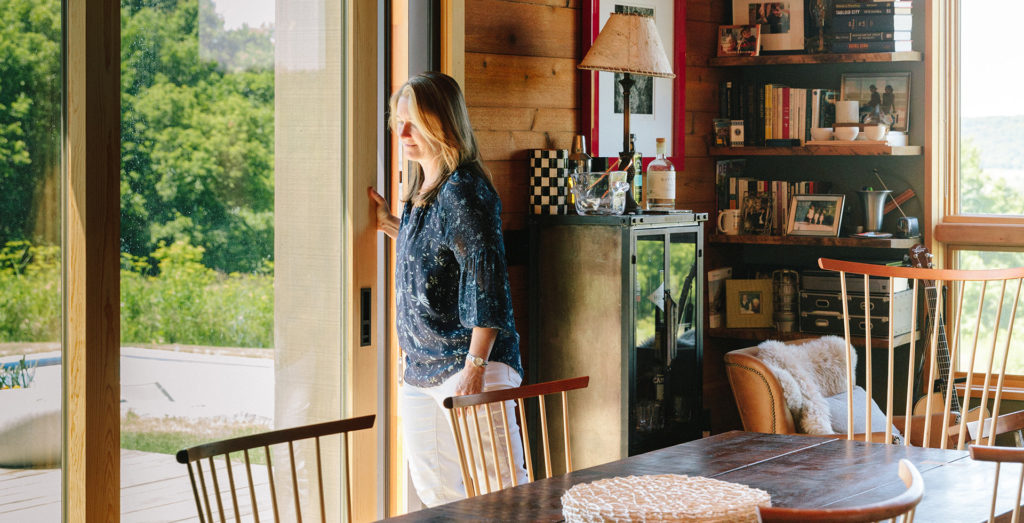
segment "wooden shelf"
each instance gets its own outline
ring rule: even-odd
[[[735,329],[725,328],[714,328],[707,331],[708,337],[755,341],[759,343],[766,340],[776,340],[783,341],[818,338],[826,334],[798,332],[780,332],[773,328],[739,328]],[[871,338],[872,348],[888,348],[888,338]],[[897,346],[909,343],[912,334],[908,333],[895,337],[894,341]],[[852,337],[853,346],[865,347],[865,337]],[[920,339],[919,332],[915,339]]]
[[[883,144],[856,145],[808,145],[801,147],[709,147],[709,156],[918,156],[922,154],[922,146],[891,146]]]
[[[874,53],[850,53],[836,54],[832,53],[820,54],[791,54],[756,56],[711,57],[708,65],[716,67],[745,66],[776,65],[857,63],[921,62],[923,58],[922,52],[910,51],[908,52]]]
[[[877,248],[902,249],[908,249],[921,241],[919,237],[909,238],[867,238],[845,237],[793,236],[735,235],[713,234],[707,236],[708,243],[721,244],[791,245],[796,246],[837,247]]]

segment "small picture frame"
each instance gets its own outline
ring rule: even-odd
[[[840,228],[845,199],[845,195],[839,194],[807,194],[803,195],[794,195],[790,203],[787,224],[787,234],[797,236],[814,236],[837,237]]]
[[[718,28],[718,41],[717,56],[758,56],[760,51],[760,44],[761,26],[757,24],[747,24],[743,25],[720,25]]]
[[[757,193],[755,194],[749,194],[743,199],[741,215],[741,234],[750,235],[770,235],[772,231],[773,217],[773,200],[770,193]]]
[[[761,328],[773,326],[773,294],[772,281],[767,279],[731,279],[726,281],[726,328]]]
[[[778,2],[767,2],[755,0],[732,0],[732,7],[733,11],[732,20],[734,25],[760,25],[760,42],[762,51],[775,51],[804,52],[804,0],[794,0]]]
[[[907,132],[909,123],[910,91],[911,72],[897,72],[878,74],[848,73],[841,75],[840,100],[849,101],[855,100],[859,102],[859,123],[867,123],[877,114],[881,119],[881,123],[886,124],[891,130]]]

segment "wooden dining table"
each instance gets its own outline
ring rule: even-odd
[[[770,493],[773,505],[785,507],[838,507],[862,505],[888,499],[906,488],[897,475],[899,459],[906,458],[916,466],[924,478],[925,494],[916,511],[915,522],[980,522],[988,519],[995,467],[993,463],[973,461],[966,451],[931,449],[850,441],[844,439],[793,435],[780,435],[733,431],[689,442],[484,495],[414,512],[387,520],[399,522],[470,521],[562,521],[561,496],[573,485],[611,477],[657,474],[677,474],[708,477],[762,489]],[[997,515],[1012,511],[1020,467],[1004,466],[1000,478],[1000,495],[997,501]]]

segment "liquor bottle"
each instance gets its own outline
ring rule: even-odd
[[[657,157],[648,165],[646,180],[645,208],[651,210],[671,210],[675,208],[675,196],[676,174],[674,166],[665,156],[665,138],[657,138],[656,143]]]
[[[636,150],[635,143],[636,135],[631,133],[630,136],[630,152],[632,155],[632,162],[629,170],[631,179],[633,184],[633,195],[638,205],[642,210],[644,207],[643,183],[642,170],[642,154]]]

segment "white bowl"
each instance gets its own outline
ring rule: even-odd
[[[882,124],[877,125],[870,125],[865,127],[864,132],[864,136],[867,140],[878,141],[885,139],[886,135],[887,127]]]
[[[835,139],[843,141],[852,141],[856,139],[859,133],[859,127],[837,127],[834,131]]]
[[[832,140],[833,136],[833,128],[829,127],[827,128],[811,128],[811,134],[812,140],[817,141],[825,141]]]

